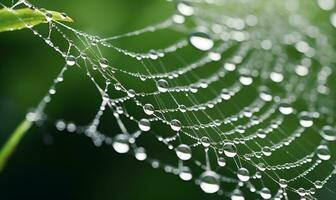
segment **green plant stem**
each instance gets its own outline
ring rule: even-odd
[[[18,126],[10,136],[10,137],[1,149],[0,152],[0,174],[4,168],[9,157],[13,152],[15,148],[24,135],[29,129],[32,126],[32,122],[28,121],[29,120],[25,120],[18,125]]]

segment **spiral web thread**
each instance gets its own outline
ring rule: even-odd
[[[34,111],[27,114],[27,119],[40,126],[50,122],[55,125],[57,130],[80,134],[90,138],[96,146],[107,145],[119,153],[132,153],[136,159],[149,163],[153,167],[178,176],[185,181],[193,180],[205,193],[216,193],[232,199],[242,199],[253,196],[265,199],[286,199],[291,198],[314,199],[319,189],[336,194],[327,183],[336,171],[334,158],[336,134],[335,125],[335,108],[334,95],[330,81],[334,75],[335,52],[330,43],[330,37],[301,14],[299,1],[289,1],[269,2],[254,0],[241,0],[211,1],[195,0],[190,1],[169,2],[176,7],[176,11],[167,19],[148,27],[124,34],[105,38],[90,35],[53,20],[47,12],[43,12],[49,25],[48,31],[39,31],[27,24],[31,31],[64,58],[65,64],[47,93]],[[64,74],[76,67],[85,71],[88,78],[94,85],[101,96],[101,103],[96,114],[90,123],[83,125],[61,119],[55,120],[44,111],[58,92],[58,85],[65,81]],[[161,33],[176,33],[179,37],[167,46],[142,52],[137,52],[112,45],[118,40],[149,35],[154,38]],[[121,133],[105,134],[99,130],[100,121],[107,111],[112,111]],[[158,143],[173,159],[166,163],[163,157],[152,157],[153,150],[143,146],[140,139],[144,137],[152,143]],[[103,53],[106,49],[131,61],[133,66],[117,66]],[[331,12],[334,0],[314,2],[315,9],[321,8],[325,12]],[[27,1],[12,2],[11,6],[0,4],[6,8],[27,7],[40,10]],[[56,35],[67,43],[67,47],[61,47],[52,40]],[[322,23],[335,25],[332,12],[330,21]],[[185,55],[192,55],[191,61],[184,60]],[[157,156],[167,155],[157,151]],[[124,124],[136,124],[130,128]],[[234,12],[229,10],[238,7]]]

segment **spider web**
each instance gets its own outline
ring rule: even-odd
[[[335,14],[330,13],[335,5],[334,0],[320,0],[316,2],[240,0],[212,1],[194,0],[171,2],[177,9],[170,17],[150,26],[132,32],[110,37],[101,37],[88,34],[51,19],[49,13],[43,12],[49,25],[47,31],[26,26],[64,59],[64,66],[47,93],[35,109],[27,114],[27,119],[42,127],[51,124],[59,131],[79,134],[90,138],[96,146],[109,145],[117,152],[133,154],[136,159],[149,163],[152,167],[178,176],[185,181],[194,181],[205,193],[216,193],[235,200],[248,198],[279,199],[297,198],[314,199],[319,189],[335,194],[334,189],[326,185],[336,171],[334,156],[336,139],[334,89],[330,80],[334,77],[335,52],[331,44],[332,38],[303,14],[306,3],[315,9],[319,8],[330,14],[330,21],[322,23],[336,26]],[[46,112],[46,108],[59,92],[59,85],[66,81],[64,75],[75,68],[83,70],[101,96],[101,103],[89,124],[81,124],[59,119]],[[145,45],[141,52],[116,46],[115,42],[135,38],[141,47],[141,39],[153,37],[153,43]],[[120,130],[106,132],[99,127],[106,115],[109,121],[116,122]],[[18,1],[9,8],[24,7],[40,10],[27,1]],[[112,59],[115,53],[124,58],[125,64],[117,66]],[[166,38],[167,46],[156,47],[155,38]],[[59,38],[64,42],[58,44]]]

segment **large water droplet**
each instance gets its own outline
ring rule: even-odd
[[[200,140],[201,143],[203,147],[208,148],[211,144],[210,140],[207,136],[203,136]]]
[[[257,132],[257,136],[260,138],[265,138],[266,136],[266,132],[264,130],[260,129],[258,129]]]
[[[331,156],[328,146],[324,145],[320,145],[319,147],[318,145],[317,151],[317,155],[319,159],[324,160],[328,160],[332,157]]]
[[[202,173],[200,177],[200,186],[203,191],[207,193],[214,193],[218,191],[220,187],[220,178],[218,174],[212,171],[206,171]]]
[[[320,135],[322,136],[324,140],[329,141],[336,141],[336,129],[328,125],[324,126],[323,125],[321,132],[320,130]]]
[[[248,170],[245,168],[242,168],[238,169],[237,173],[237,177],[238,177],[240,181],[245,182],[246,182],[250,179],[250,175]]]
[[[245,199],[242,193],[239,189],[235,189],[232,193],[231,196],[231,200],[245,200]]]
[[[231,94],[229,90],[228,92],[228,90],[224,88],[223,90],[222,88],[221,97],[223,100],[229,100],[231,98]]]
[[[336,12],[330,15],[330,21],[332,25],[336,28]]]
[[[218,157],[217,162],[220,167],[224,167],[226,165],[226,161],[224,157],[220,156],[222,157]]]
[[[259,94],[260,98],[265,101],[268,102],[272,100],[273,98],[268,89],[264,88],[263,90],[262,88]]]
[[[112,145],[115,151],[119,153],[127,153],[129,150],[130,149],[129,144],[129,137],[127,135],[123,134],[120,134],[116,135],[113,141],[113,144]]]
[[[154,114],[154,109],[153,105],[149,104],[145,104],[143,107],[143,109],[145,113],[145,114],[150,115]]]
[[[191,45],[200,50],[205,51],[209,50],[214,46],[214,42],[207,33],[203,32],[196,32],[189,35],[189,41]]]
[[[51,22],[53,18],[53,16],[51,12],[47,12],[46,11],[45,16],[47,22]]]
[[[194,11],[194,10],[190,2],[183,1],[179,1],[176,6],[179,13],[185,16],[189,16],[193,15]]]
[[[187,181],[191,180],[192,178],[192,174],[190,168],[186,166],[183,166],[179,174],[179,176],[182,180]]]
[[[145,131],[145,132],[150,130],[150,121],[147,119],[142,119],[138,122],[138,126],[141,131]]]
[[[279,182],[278,182],[280,187],[282,188],[286,188],[288,184],[288,181],[284,179],[280,179]]]
[[[178,110],[179,108],[179,111],[184,113],[185,112],[187,111],[187,107],[184,105],[179,105]]]
[[[76,63],[76,58],[74,56],[70,55],[66,57],[66,64],[69,66],[74,66]]]
[[[135,156],[137,160],[142,161],[146,159],[147,157],[146,151],[143,147],[139,147],[135,149]]]
[[[271,156],[272,152],[271,148],[267,146],[264,146],[262,149],[262,153],[266,156]]]
[[[266,165],[263,163],[258,163],[257,168],[259,169],[257,170],[264,171],[266,170]]]
[[[245,74],[241,74],[239,78],[239,82],[240,81],[242,85],[247,85],[245,86],[250,85],[253,83],[253,79],[252,76]]]
[[[334,8],[335,4],[335,0],[317,0],[317,2],[320,8],[324,10],[332,10]]]
[[[272,197],[271,192],[268,188],[265,187],[261,189],[259,193],[262,198],[265,199],[270,199]]]
[[[300,114],[299,118],[299,122],[301,126],[307,128],[312,126],[313,124],[313,120],[311,116],[310,117],[309,113],[304,112]]]
[[[132,98],[136,96],[136,92],[132,89],[130,89],[127,91],[127,95]]]
[[[172,130],[176,131],[180,131],[182,127],[180,121],[176,119],[174,119],[170,122],[170,126]]]
[[[162,92],[167,92],[168,90],[168,86],[169,88],[168,83],[166,80],[162,79],[161,79],[157,81],[156,85],[159,91]]]
[[[304,188],[300,188],[296,190],[298,191],[296,192],[300,195],[298,196],[304,197],[306,194],[306,190]]]
[[[237,151],[236,146],[232,143],[230,142],[228,142],[224,144],[223,147],[224,154],[228,157],[235,157],[237,155]]]
[[[100,64],[101,68],[107,68],[109,63],[108,64],[108,60],[105,58],[101,58],[99,61],[99,66]]]
[[[280,103],[279,106],[279,110],[282,114],[287,115],[291,114],[291,112],[292,114],[294,110],[293,108],[290,104],[286,103]]]
[[[175,149],[176,155],[177,155],[179,159],[184,160],[189,160],[192,156],[191,148],[187,145],[185,144],[181,144]]]
[[[314,182],[314,186],[318,189],[321,189],[323,186],[323,182],[318,180]]]
[[[224,67],[227,71],[234,71],[236,69],[236,65],[232,63],[226,63],[225,62]]]
[[[284,78],[283,74],[282,74],[278,72],[272,72],[270,75],[270,77],[272,81],[277,83],[282,82]]]

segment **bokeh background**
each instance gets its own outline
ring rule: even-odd
[[[191,182],[184,182],[177,177],[158,170],[154,170],[149,165],[139,162],[131,156],[117,154],[111,148],[105,147],[96,148],[86,137],[70,134],[61,134],[52,129],[34,127],[26,135],[10,159],[6,168],[0,176],[0,199],[6,200],[13,199],[93,199],[97,200],[110,199],[144,199],[218,199],[223,198],[216,195],[207,195]],[[2,145],[11,132],[24,118],[26,112],[37,104],[47,91],[54,78],[64,64],[64,60],[42,41],[35,36],[28,30],[22,30],[13,32],[0,33],[0,145]],[[116,35],[138,29],[147,25],[153,24],[169,16],[175,9],[174,4],[159,0],[97,0],[93,1],[73,0],[60,0],[56,1],[46,0],[34,0],[34,4],[47,9],[65,12],[76,21],[73,26],[85,32],[104,37]],[[52,108],[52,112],[69,120],[74,119],[78,122],[86,122],[92,118],[99,103],[99,95],[88,81],[83,71],[77,70],[68,75],[66,82],[61,88],[62,93],[56,96],[57,105]],[[322,13],[316,13],[314,18],[324,20],[328,17]],[[162,38],[155,43],[159,46],[167,42]],[[328,199],[333,197],[326,194]],[[136,40],[132,43],[136,47]]]

